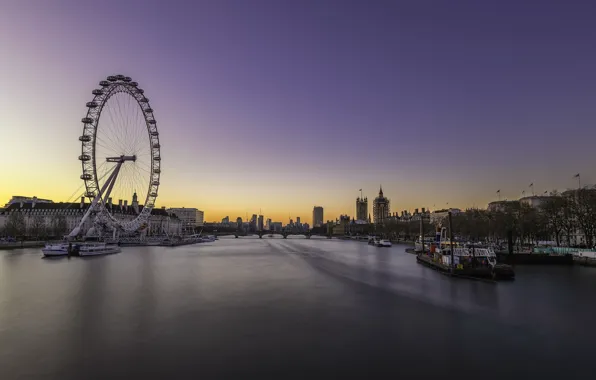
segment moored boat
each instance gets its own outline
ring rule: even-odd
[[[83,244],[77,245],[76,253],[80,256],[91,256],[111,254],[122,252],[121,251],[120,247],[117,245],[102,243],[94,243],[90,244]]]
[[[377,247],[391,247],[392,245],[392,244],[389,240],[385,239],[380,239],[376,244]]]
[[[424,238],[423,240],[421,236],[419,236],[417,240],[415,242],[414,248],[414,252],[419,253],[424,251],[428,251],[430,246],[435,240],[432,238]]]
[[[451,239],[447,240],[446,228],[443,228],[437,231],[435,242],[430,245],[429,252],[418,253],[417,262],[442,272],[461,277],[476,278],[503,279],[513,279],[515,275],[513,269],[510,265],[497,263],[497,256],[492,248],[477,248],[475,244],[470,247],[466,247],[457,242],[451,242]]]
[[[46,244],[44,248],[42,248],[42,252],[44,256],[49,257],[64,256],[68,255],[69,251],[69,244],[63,243],[60,243],[56,244]]]

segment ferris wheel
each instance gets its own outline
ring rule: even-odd
[[[84,182],[87,197],[92,200],[91,205],[77,228],[71,232],[70,237],[77,236],[89,215],[94,214],[98,223],[121,231],[130,232],[138,231],[147,221],[155,204],[160,183],[161,163],[159,136],[156,120],[143,89],[129,77],[122,75],[115,75],[99,82],[100,88],[92,90],[93,100],[86,103],[87,115],[82,119],[83,132],[79,139],[81,143],[81,154],[79,158],[82,164],[82,173],[80,177]],[[116,218],[111,211],[118,207],[111,199],[118,199],[118,206],[122,200],[129,200],[138,198],[138,207],[128,220]]]

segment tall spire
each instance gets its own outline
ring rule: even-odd
[[[380,189],[379,194],[380,197],[383,197],[383,194],[382,185],[380,185]]]

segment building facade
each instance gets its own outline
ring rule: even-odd
[[[389,217],[390,213],[390,202],[388,198],[384,197],[382,187],[380,187],[379,195],[374,199],[373,208],[373,220],[375,224],[381,224]]]
[[[258,231],[263,231],[264,229],[264,217],[263,215],[259,215],[257,225]]]
[[[195,208],[187,208],[183,207],[181,208],[171,208],[166,211],[170,214],[175,214],[182,223],[182,228],[188,230],[203,226],[204,222],[204,212]]]
[[[324,221],[324,212],[323,207],[319,206],[314,206],[313,211],[313,216],[312,223],[314,227],[320,227],[323,225]]]
[[[358,197],[356,200],[356,220],[365,221],[367,220],[368,214],[368,202],[367,197],[362,198]]]
[[[14,202],[0,212],[0,227],[4,228],[11,219],[18,222],[18,231],[6,231],[6,234],[34,237],[41,237],[45,236],[60,237],[69,233],[80,224],[82,218],[90,207],[90,203],[86,203],[83,196],[79,203],[29,202]],[[177,217],[169,215],[164,208],[159,209],[153,209],[146,224],[132,235],[139,237],[168,234],[175,235],[181,233],[181,222]],[[127,201],[119,201],[119,205],[113,205],[110,199],[106,205],[106,209],[117,220],[127,221],[135,219],[142,210],[142,206],[135,205],[134,198],[130,206]],[[98,232],[95,229],[93,218],[89,217],[81,229],[81,234],[96,236]]]

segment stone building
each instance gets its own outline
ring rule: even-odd
[[[390,202],[388,198],[384,197],[382,187],[380,187],[379,195],[374,199],[373,206],[373,222],[376,224],[380,224],[384,222],[388,218],[390,214]]]

